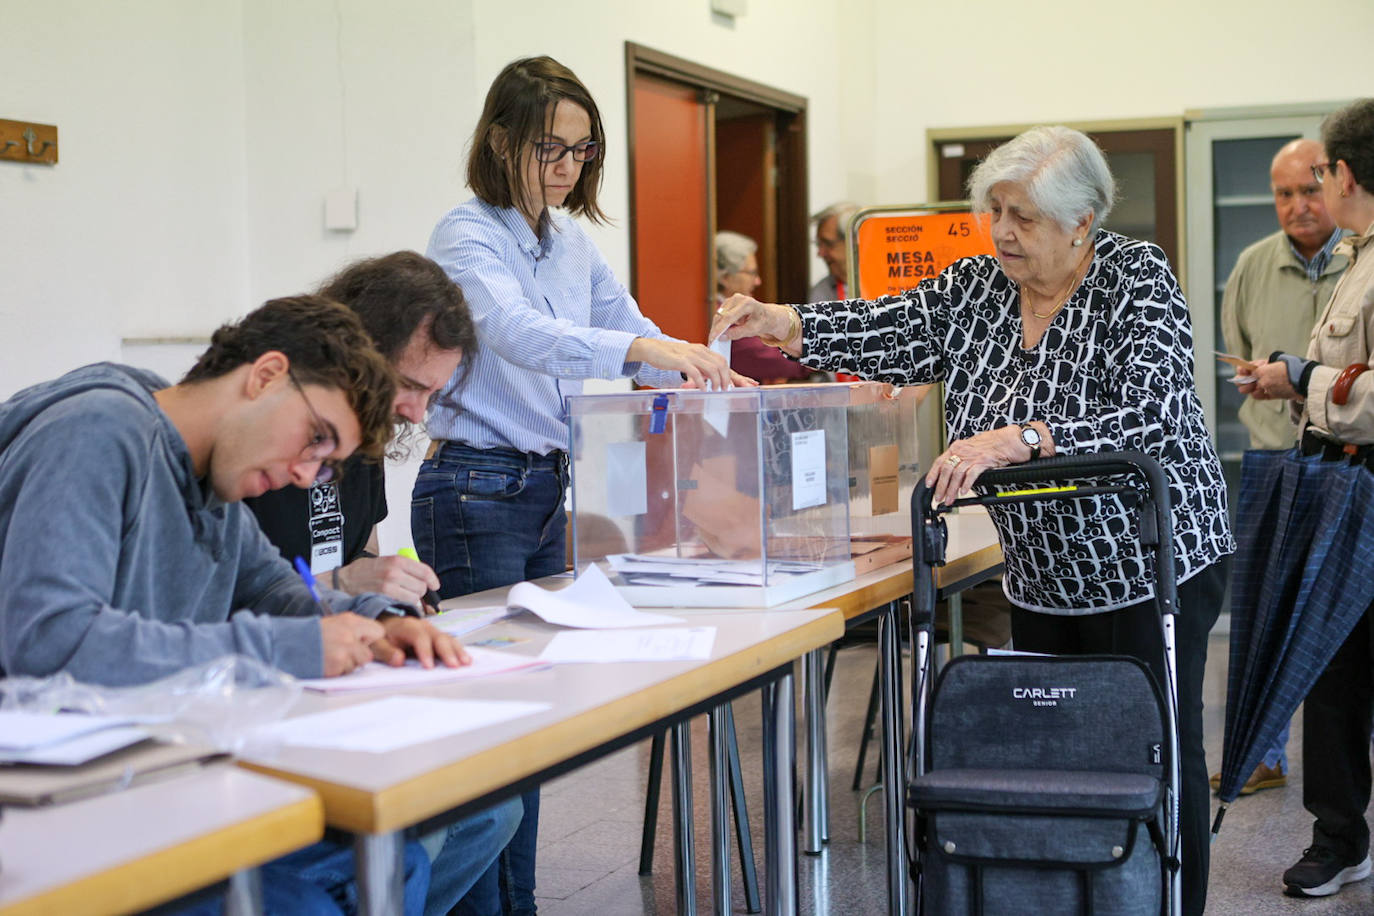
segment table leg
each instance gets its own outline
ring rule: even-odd
[[[693,827],[693,807],[691,776],[690,721],[684,721],[672,727],[672,765],[674,832],[674,847],[676,862],[676,891],[677,913],[683,916],[693,916],[696,912],[696,876]]]
[[[224,916],[260,916],[263,912],[263,899],[261,873],[256,867],[233,873],[229,879],[223,904]]]
[[[949,647],[950,659],[963,653],[962,594],[957,592],[946,596],[948,614],[949,640]]]
[[[766,912],[772,916],[795,916],[797,909],[797,864],[795,833],[795,728],[794,679],[790,671],[765,689],[765,745],[772,745],[772,754],[765,754],[765,782],[772,785],[772,792],[765,793],[767,803],[765,840],[767,881]]]
[[[714,913],[727,916],[732,913],[730,858],[730,829],[729,786],[730,769],[726,731],[731,720],[727,703],[711,708],[709,715],[711,752],[710,761],[710,803],[712,819],[712,849],[713,897]]]
[[[821,650],[813,650],[805,655],[803,661],[803,692],[806,717],[807,752],[805,852],[817,856],[828,839],[828,771],[825,693]]]
[[[879,648],[881,664],[881,698],[886,841],[889,914],[904,916],[908,912],[907,879],[905,864],[905,779],[903,766],[905,742],[903,733],[901,661],[897,603],[891,601],[879,615]]]
[[[400,831],[380,834],[359,834],[355,840],[355,852],[360,916],[402,916],[404,907],[404,838]]]

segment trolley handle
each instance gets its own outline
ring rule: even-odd
[[[981,488],[1014,485],[1053,484],[1089,477],[1131,474],[1143,479],[1149,490],[1142,511],[1142,544],[1155,547],[1157,596],[1162,614],[1175,614],[1177,604],[1169,486],[1163,470],[1156,460],[1139,451],[1114,451],[1075,455],[1056,456],[1009,467],[986,471],[979,476],[977,486]],[[934,567],[944,564],[946,534],[941,512],[931,505],[931,493],[922,475],[912,493],[913,559],[913,625],[933,626],[936,593]],[[1089,487],[1077,492],[1070,488],[1048,486],[1038,491],[1034,489],[1019,491],[1015,498],[1017,502],[1058,500],[1101,493],[1103,488]],[[955,504],[995,504],[999,498],[994,494],[959,501]]]

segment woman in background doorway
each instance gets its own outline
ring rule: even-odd
[[[717,288],[717,306],[734,294],[752,295],[762,282],[757,259],[757,243],[751,238],[740,233],[726,230],[716,233],[715,240]],[[730,366],[733,371],[766,384],[784,383],[788,381],[809,378],[813,372],[799,363],[788,359],[777,349],[767,345],[756,338],[744,338],[731,343]]]

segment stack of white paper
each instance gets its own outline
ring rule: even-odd
[[[41,714],[3,710],[0,714],[0,762],[71,766],[78,765],[151,737],[147,731],[131,724],[132,719],[71,713]]]
[[[712,557],[691,558],[642,554],[616,554],[607,557],[610,566],[628,585],[646,585],[678,588],[704,586],[744,586],[763,587],[765,583],[765,570],[761,560],[726,560]],[[770,561],[767,571],[769,577],[779,579],[800,574],[813,572],[821,568],[818,563],[799,561]]]

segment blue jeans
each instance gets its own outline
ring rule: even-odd
[[[424,907],[425,916],[444,916],[449,913],[485,873],[489,871],[515,834],[523,816],[523,808],[518,799],[508,799],[469,817],[460,820],[439,831],[443,844],[431,862],[429,888]]]
[[[560,451],[544,456],[503,449],[476,449],[454,442],[444,442],[434,456],[423,463],[416,480],[411,507],[412,533],[419,558],[432,567],[441,580],[440,596],[448,598],[562,572],[566,566],[566,514],[563,506],[568,482],[566,455]],[[537,788],[521,796],[524,819],[495,864],[482,875],[454,912],[462,916],[525,916],[536,912],[534,897],[539,795]]]
[[[261,868],[264,916],[350,916],[359,912],[354,853],[352,846],[322,841],[265,864]],[[425,897],[430,881],[430,861],[418,842],[407,842],[404,847],[404,912],[409,916],[417,916],[424,911]],[[203,901],[179,912],[179,916],[219,916],[223,911],[222,899]]]
[[[440,597],[449,598],[562,572],[566,567],[566,513],[563,506],[568,480],[565,452],[542,456],[505,449],[477,449],[447,441],[433,457],[423,461],[414,487],[411,510],[412,533],[418,557],[433,568],[440,579]]]

